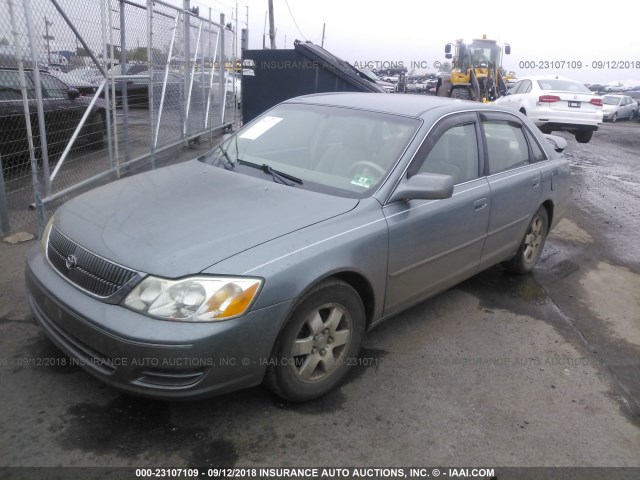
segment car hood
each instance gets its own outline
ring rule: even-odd
[[[271,177],[259,178],[224,170],[194,160],[121,180],[99,188],[70,200],[56,212],[55,225],[62,233],[81,246],[109,260],[138,271],[166,277],[178,277],[199,272],[229,257],[294,231],[344,213],[354,208],[359,200],[332,196],[272,182]]]

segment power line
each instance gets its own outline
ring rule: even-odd
[[[288,0],[285,0],[285,3],[288,9],[295,26],[300,34],[304,39],[306,41],[308,40],[306,36],[303,34],[296,21],[294,17],[290,7],[288,3]]]

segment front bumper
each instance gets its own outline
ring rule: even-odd
[[[150,318],[117,305],[106,304],[85,294],[61,278],[52,268],[39,247],[34,247],[28,254],[25,273],[30,307],[48,337],[78,365],[104,382],[131,393],[162,399],[189,399],[215,395],[256,385],[262,382],[275,339],[292,304],[292,300],[251,312],[242,317],[226,321],[197,323],[164,321]]]

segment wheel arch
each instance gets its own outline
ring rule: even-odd
[[[551,199],[547,199],[542,203],[542,207],[544,207],[547,213],[548,219],[548,225],[547,227],[548,229],[547,234],[551,229],[551,227],[553,223],[554,205],[553,201]]]
[[[293,305],[286,319],[281,326],[281,330],[285,327],[291,316],[295,311],[301,300],[305,298],[310,292],[323,282],[333,279],[341,280],[353,288],[359,296],[363,304],[365,312],[365,317],[366,329],[372,324],[375,315],[376,305],[374,290],[372,284],[362,273],[352,270],[340,270],[330,272],[323,276],[313,281],[302,291]]]
[[[361,274],[354,271],[342,271],[332,274],[329,278],[336,278],[345,282],[355,289],[362,301],[365,311],[365,317],[366,327],[368,328],[372,323],[375,310],[375,297],[372,286],[368,280]]]

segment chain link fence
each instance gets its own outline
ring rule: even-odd
[[[234,123],[238,114],[237,82],[232,71],[234,32],[224,26],[224,16],[213,17],[213,11],[195,11],[155,0],[0,0],[0,8],[9,13],[0,17],[0,186],[0,233],[8,233],[37,223],[42,227],[48,210],[52,210],[71,195],[100,181],[118,178],[134,165],[154,167],[157,153],[191,142]]]

